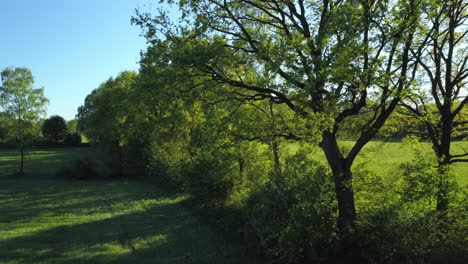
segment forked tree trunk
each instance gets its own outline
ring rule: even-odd
[[[335,135],[329,132],[324,132],[323,135],[322,144],[321,144],[329,165],[332,171],[334,179],[336,196],[338,203],[338,209],[339,213],[338,220],[338,224],[339,230],[343,239],[349,241],[355,228],[356,212],[354,198],[354,194],[352,186],[352,177],[351,166],[347,164],[346,160],[343,157],[339,149]]]

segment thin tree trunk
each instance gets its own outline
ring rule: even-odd
[[[19,176],[23,176],[24,174],[24,147],[23,144],[20,148],[20,165]]]
[[[123,153],[122,148],[119,144],[118,149],[119,147],[119,178],[122,178],[123,176]]]
[[[245,162],[243,158],[239,155],[238,157],[239,173],[239,182],[242,186],[243,183],[244,173],[244,164]]]
[[[279,144],[280,143],[275,140],[273,140],[272,145],[273,154],[274,158],[274,171],[277,173],[281,172],[281,166],[279,150],[280,150]]]

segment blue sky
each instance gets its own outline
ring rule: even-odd
[[[77,109],[83,102],[85,97],[102,82],[124,70],[138,70],[139,52],[146,47],[144,38],[140,36],[141,31],[139,27],[130,24],[130,19],[136,7],[146,11],[155,9],[151,0],[0,0],[0,71],[7,67],[27,67],[31,70],[35,78],[34,88],[44,87],[45,95],[49,98],[48,115],[60,115],[68,120],[74,118]]]

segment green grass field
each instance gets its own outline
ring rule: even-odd
[[[84,147],[70,147],[68,148],[39,148],[27,149],[24,161],[24,169],[26,175],[53,175],[57,170],[78,159],[102,160],[102,153],[94,148]],[[19,168],[20,158],[18,150],[14,149],[0,149],[0,176],[11,175],[15,173]]]
[[[365,167],[383,177],[392,176],[402,163],[412,160],[415,156],[411,146],[398,142],[371,141],[365,146],[356,159],[354,165],[361,163],[365,163]],[[452,165],[452,168],[457,176],[461,185],[468,185],[468,163],[457,163]],[[457,141],[452,143],[452,154],[462,154],[465,150],[468,151],[468,141]],[[433,152],[431,148],[431,144],[426,142],[420,143],[422,153],[429,158],[433,157]],[[311,153],[312,157],[324,163],[326,163],[322,149],[316,146]],[[284,153],[294,153],[298,148],[298,144],[287,144],[283,149]],[[341,145],[345,148],[351,148],[353,142],[341,142]]]
[[[242,257],[242,246],[229,241],[192,215],[181,203],[186,197],[179,195],[170,195],[153,185],[144,183],[111,181],[72,181],[56,179],[43,179],[24,178],[20,179],[8,177],[0,180],[0,264],[13,263],[258,263],[252,259]]]
[[[243,246],[237,242],[226,239],[220,231],[216,231],[203,221],[193,215],[182,203],[187,198],[181,195],[169,194],[152,184],[134,181],[103,180],[75,181],[52,177],[57,169],[79,158],[102,159],[102,154],[92,148],[58,148],[54,149],[37,149],[29,150],[25,162],[26,176],[20,178],[13,176],[20,161],[16,150],[0,150],[0,263],[175,263],[261,263],[251,258],[243,257]],[[374,141],[369,143],[358,158],[356,163],[365,162],[369,169],[383,176],[390,175],[401,163],[412,159],[413,155],[410,147],[401,143],[387,143]],[[468,184],[468,163],[454,165],[455,172],[463,185]],[[468,142],[454,142],[454,151],[468,150]],[[311,155],[318,160],[325,161],[321,149],[315,148]],[[297,149],[297,145],[290,144],[282,150],[290,154]],[[429,156],[430,145],[423,142],[423,147]]]

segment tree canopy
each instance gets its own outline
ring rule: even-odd
[[[42,132],[45,137],[53,141],[58,142],[63,141],[67,133],[68,128],[66,123],[63,117],[56,115],[50,117],[46,119],[42,125]]]
[[[0,88],[0,94],[3,108],[11,117],[14,124],[11,131],[13,136],[16,137],[18,144],[20,148],[21,158],[19,174],[23,174],[24,149],[27,138],[31,136],[36,128],[35,125],[43,114],[45,114],[46,104],[48,103],[48,99],[44,96],[42,88],[36,89],[32,87],[34,80],[33,76],[30,70],[26,68],[5,68],[1,74],[2,85]]]

